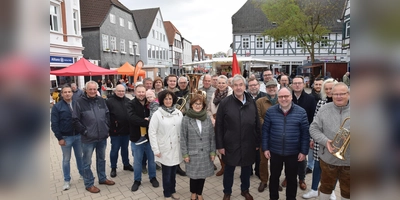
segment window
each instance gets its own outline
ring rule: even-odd
[[[125,39],[120,39],[120,51],[122,52],[126,52],[125,49]]]
[[[51,4],[50,7],[50,29],[51,31],[55,31],[60,32],[60,17],[61,19],[60,12],[60,7],[59,5],[55,5]]]
[[[249,38],[243,38],[242,43],[243,48],[247,49],[248,47],[249,49]]]
[[[120,17],[119,20],[120,26],[123,27],[124,27],[124,19]]]
[[[165,42],[165,34],[163,34],[163,42]]]
[[[156,58],[159,59],[159,47],[156,47]]]
[[[129,21],[128,22],[128,29],[131,30],[133,29],[133,23]]]
[[[283,43],[282,39],[278,39],[280,40],[276,41],[276,48],[282,48],[283,47]]]
[[[75,35],[79,35],[80,30],[79,25],[79,12],[77,10],[73,10],[73,21],[74,33]]]
[[[113,51],[117,51],[116,41],[116,37],[112,36],[110,37],[111,45],[111,50]]]
[[[152,58],[151,53],[151,45],[148,45],[148,50],[147,54],[148,52],[148,57],[151,58]]]
[[[110,14],[110,22],[114,24],[116,23],[115,20],[116,22],[115,15],[114,14]]]
[[[321,37],[320,46],[323,47],[327,47],[328,46],[329,38],[328,36],[323,36]]]
[[[350,36],[350,21],[348,21],[347,23],[346,21],[345,34],[345,38],[349,38]]]
[[[152,35],[154,39],[155,37],[155,30],[152,30]]]
[[[152,45],[152,58],[156,58],[155,51],[155,46]]]
[[[297,47],[303,47],[302,42],[300,39],[297,39],[296,44]]]
[[[256,48],[263,48],[264,40],[262,37],[258,37],[256,40]]]
[[[137,44],[135,41],[134,45],[134,49],[135,55],[140,55],[139,48],[138,42]]]
[[[108,35],[102,34],[102,38],[103,50],[109,50],[109,39]]]
[[[131,41],[129,41],[129,47],[128,45],[129,51],[129,52],[132,56],[134,54],[133,47],[133,42]]]

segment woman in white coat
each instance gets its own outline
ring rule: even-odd
[[[155,160],[162,164],[163,193],[166,200],[175,199],[175,200],[180,198],[175,189],[176,183],[176,171],[178,166],[182,161],[182,156],[180,146],[180,132],[183,115],[175,106],[177,99],[174,93],[168,90],[161,91],[158,97],[159,99],[160,107],[153,115],[149,125],[149,129],[148,133],[152,150],[155,156]]]

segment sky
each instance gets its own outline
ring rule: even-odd
[[[164,21],[171,21],[179,31],[183,37],[190,41],[193,45],[199,45],[204,49],[206,54],[213,54],[221,51],[227,53],[233,40],[232,31],[232,26],[231,17],[244,5],[247,0],[118,0],[131,10],[159,7]]]

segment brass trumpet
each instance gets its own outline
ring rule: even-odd
[[[205,101],[206,99],[206,92],[198,90],[199,81],[202,75],[203,74],[187,74],[188,79],[189,83],[189,94],[188,94],[184,97],[178,97],[178,101],[181,100],[182,100],[179,105],[178,103],[175,107],[179,110],[183,112],[186,106],[188,99],[196,94],[201,94],[203,97]]]
[[[350,143],[350,131],[347,129],[343,127],[345,123],[351,117],[346,117],[348,118],[345,118],[341,125],[341,126],[336,134],[334,139],[332,143],[334,150],[332,153],[334,156],[342,160],[346,160],[344,156],[347,150]]]

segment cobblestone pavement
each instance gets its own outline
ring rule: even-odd
[[[71,189],[64,191],[62,189],[63,184],[62,161],[62,152],[57,140],[54,135],[51,129],[49,135],[50,139],[50,196],[52,200],[132,200],[136,199],[145,200],[160,200],[164,199],[162,185],[161,171],[157,171],[157,178],[160,183],[160,187],[156,188],[152,187],[147,175],[142,175],[142,184],[137,192],[132,192],[130,189],[133,183],[133,172],[123,170],[122,162],[119,156],[118,162],[117,177],[111,178],[109,174],[111,170],[110,167],[109,155],[111,144],[108,138],[106,153],[106,173],[108,178],[116,182],[116,184],[112,186],[99,185],[96,177],[95,182],[95,186],[99,188],[102,192],[95,194],[90,193],[84,188],[83,180],[79,180],[79,174],[77,170],[74,156],[72,154],[71,165]],[[220,200],[223,196],[222,176],[218,177],[215,175],[206,179],[203,194],[205,200]],[[189,182],[189,178],[177,175],[177,180],[176,191],[181,195],[181,199],[190,199]],[[268,187],[263,193],[259,193],[257,189],[260,181],[257,176],[253,175],[250,180],[250,193],[256,200],[269,199]],[[244,199],[240,194],[240,166],[235,169],[235,176],[232,196],[231,200]],[[303,191],[298,188],[297,193],[297,199],[302,199],[302,195],[310,190],[312,174],[306,174],[307,191]],[[279,193],[281,200],[285,198],[285,190]],[[97,178],[95,166],[92,164],[92,170]],[[215,164],[220,170],[220,164],[217,158]],[[134,162],[130,150],[130,163]],[[336,197],[340,196],[338,187],[336,190]],[[92,159],[95,164],[95,152]],[[184,170],[184,163],[180,165]],[[285,178],[281,175],[281,181]]]

